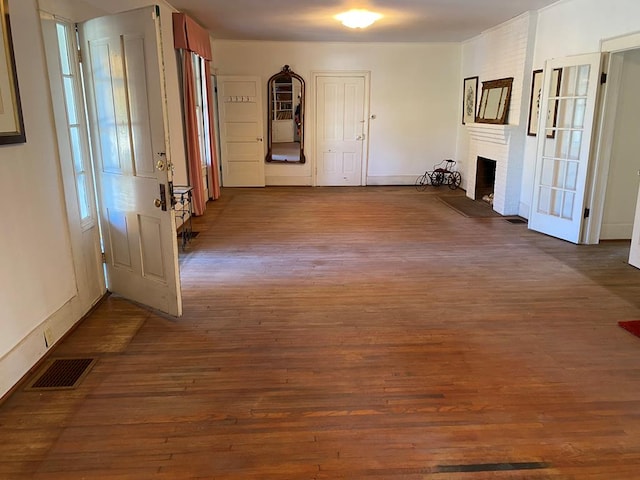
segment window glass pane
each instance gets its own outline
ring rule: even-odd
[[[573,125],[574,115],[574,99],[564,99],[558,101],[558,109],[557,126],[560,128],[569,128]]]
[[[586,99],[577,99],[575,102],[573,117],[573,121],[572,128],[584,128],[584,123],[586,107]]]
[[[572,219],[575,194],[572,192],[564,192],[564,202],[562,212],[562,218],[571,220]]]
[[[63,24],[57,23],[56,26],[57,31],[59,52],[60,52],[61,67],[63,75],[67,75],[71,73],[69,58],[68,44],[67,35],[68,27]]]
[[[539,192],[539,196],[537,209],[539,213],[545,214],[549,214],[550,196],[551,192],[550,188],[546,187],[540,187]]]
[[[570,149],[569,153],[568,158],[574,160],[579,160],[580,158],[581,147],[582,139],[582,130],[576,131],[570,131],[571,137]]]
[[[577,79],[576,94],[578,96],[586,96],[588,91],[589,78],[590,70],[590,65],[582,65],[578,67]]]
[[[557,157],[559,152],[556,151],[557,143],[554,139],[550,139],[549,137],[546,137],[544,143],[543,151],[543,155],[546,157],[550,157],[554,158]]]
[[[570,139],[570,131],[559,131],[555,134],[557,135],[556,139],[558,143],[558,148],[559,152],[558,157],[561,158],[566,159],[569,153]]]
[[[558,190],[552,189],[550,193],[550,210],[549,214],[558,217],[561,215],[562,207],[563,192]]]
[[[80,131],[78,126],[73,126],[69,128],[70,133],[70,137],[73,159],[74,169],[76,173],[80,173],[84,171],[84,166],[80,136]]]
[[[565,184],[565,188],[572,191],[576,191],[577,183],[578,168],[579,166],[578,162],[567,162],[567,175]]]
[[[74,93],[74,81],[73,77],[65,77],[64,79],[65,101],[67,109],[68,119],[69,124],[78,124],[76,105]]]
[[[554,177],[553,186],[556,187],[563,188],[565,183],[566,167],[566,162],[561,160],[555,161]]]
[[[78,198],[80,213],[81,221],[89,217],[90,217],[90,210],[89,195],[87,183],[87,177],[84,173],[76,176],[76,180],[78,191]]]
[[[574,96],[575,94],[576,77],[577,75],[576,67],[565,67],[562,72],[561,81],[561,88],[560,95],[565,97],[570,96]]]
[[[551,186],[553,181],[553,168],[554,160],[547,158],[543,158],[542,170],[540,184],[546,186]]]

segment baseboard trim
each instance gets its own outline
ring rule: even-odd
[[[382,186],[405,185],[414,185],[416,180],[419,175],[396,175],[392,176],[367,176],[367,186]]]
[[[600,237],[601,240],[628,240],[632,238],[633,228],[633,224],[619,224],[603,223],[601,228]]]

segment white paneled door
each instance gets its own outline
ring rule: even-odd
[[[107,284],[110,291],[176,316],[181,315],[181,301],[175,221],[172,214],[169,186],[170,174],[165,125],[163,70],[158,11],[155,6],[91,20],[79,26],[82,45],[88,108],[92,139],[106,261]]]
[[[363,184],[362,176],[363,170],[363,155],[365,135],[365,78],[361,76],[317,76],[316,84],[316,184],[320,186],[358,186]]]
[[[263,138],[263,123],[262,98],[259,77],[231,76],[218,76],[217,81],[221,152],[222,176],[222,184],[226,187],[265,187],[265,156]]]
[[[580,243],[585,212],[585,197],[597,92],[600,79],[600,53],[549,60],[545,64],[544,84],[540,112],[549,112],[549,115],[540,115],[534,193],[528,228],[575,243]],[[560,87],[556,92],[550,89],[553,70],[560,70]]]

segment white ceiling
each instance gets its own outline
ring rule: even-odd
[[[488,29],[529,10],[537,10],[558,0],[365,0],[361,1],[341,0],[168,0],[174,7],[190,15],[211,32],[216,39],[268,40],[281,41],[410,42],[459,42],[473,37]],[[365,8],[381,13],[386,16],[367,30],[351,30],[341,25],[332,16],[352,8]]]

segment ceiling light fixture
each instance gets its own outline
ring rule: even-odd
[[[365,28],[371,25],[376,21],[382,18],[382,14],[377,13],[362,9],[353,9],[351,10],[337,15],[333,17],[342,22],[342,24],[350,28]]]

